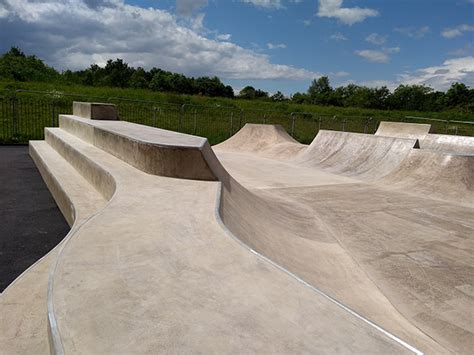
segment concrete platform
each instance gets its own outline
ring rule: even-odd
[[[28,271],[0,297],[5,330],[12,319],[34,308],[38,321],[18,324],[8,334],[23,332],[24,337],[9,336],[4,340],[11,354],[38,347],[38,353],[152,353],[156,352],[291,353],[468,353],[473,347],[473,250],[474,221],[472,157],[418,149],[418,139],[323,132],[310,147],[297,143],[278,126],[247,125],[230,140],[212,149],[204,139],[118,121],[89,120],[74,116],[60,116],[60,127],[46,130],[46,141],[31,143],[32,153],[60,207],[74,226],[65,241],[42,262]],[[38,297],[19,297],[35,285]],[[432,183],[429,190],[418,180],[422,178]],[[49,332],[49,346],[44,336]]]

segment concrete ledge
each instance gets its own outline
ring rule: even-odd
[[[215,175],[209,166],[203,152],[210,149],[207,139],[131,123],[122,121],[94,121],[71,115],[59,115],[59,122],[60,128],[117,157],[138,169],[150,174],[162,176],[198,180],[217,180]]]
[[[100,103],[80,102],[75,101],[73,104],[73,115],[84,118],[95,120],[118,120],[118,113],[115,104]]]

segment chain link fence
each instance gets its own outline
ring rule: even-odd
[[[438,133],[466,135],[474,135],[474,122],[454,121],[409,116],[400,118],[377,118],[357,116],[324,116],[309,112],[294,112],[259,110],[244,110],[237,107],[211,106],[188,104],[177,104],[112,97],[104,97],[46,92],[18,90],[4,90],[0,95],[0,144],[23,144],[31,140],[40,140],[44,138],[44,127],[58,127],[58,114],[72,114],[72,101],[106,102],[116,104],[121,120],[184,133],[206,137],[211,144],[216,144],[230,137],[247,123],[270,124],[280,124],[297,140],[303,143],[310,143],[321,129],[374,134],[381,120],[389,120],[432,124]]]

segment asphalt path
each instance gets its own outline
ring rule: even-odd
[[[52,249],[64,238],[69,230],[69,226],[63,217],[34,163],[28,153],[28,146],[0,146],[0,293],[24,271]]]

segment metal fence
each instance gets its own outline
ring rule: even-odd
[[[474,122],[450,121],[418,117],[404,117],[400,118],[348,116],[324,116],[309,112],[294,112],[259,110],[244,110],[237,107],[210,106],[187,104],[177,104],[112,97],[99,97],[51,92],[16,90],[17,91],[5,90],[0,93],[0,143],[26,143],[30,140],[40,140],[44,138],[44,127],[58,127],[58,114],[72,114],[72,101],[108,102],[116,104],[121,120],[179,132],[207,137],[212,145],[231,137],[246,123],[280,124],[296,139],[303,143],[310,143],[320,129],[324,129],[374,134],[380,121],[385,120],[432,123],[438,133],[472,135],[474,130]]]

